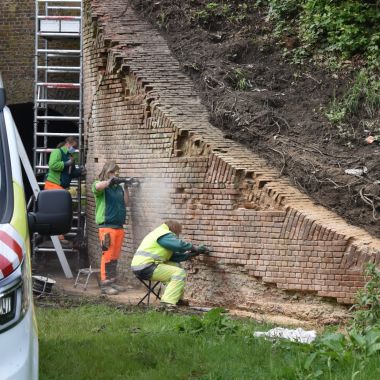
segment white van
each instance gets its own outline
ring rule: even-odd
[[[37,328],[33,305],[30,257],[30,236],[33,231],[48,235],[55,235],[69,231],[72,217],[71,198],[68,192],[64,190],[43,191],[39,193],[34,212],[27,213],[20,160],[17,148],[16,127],[9,108],[5,106],[5,92],[0,75],[0,380],[38,380],[38,349]]]

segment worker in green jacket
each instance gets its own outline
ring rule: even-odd
[[[116,180],[119,175],[119,166],[112,160],[105,163],[101,172],[95,181],[92,186],[92,191],[95,197],[95,214],[96,222],[99,228],[98,232],[100,243],[102,249],[101,266],[101,293],[108,295],[115,295],[126,290],[124,287],[116,283],[117,273],[117,266],[120,256],[125,233],[123,226],[125,222],[126,214],[126,206],[129,200],[128,185],[121,186]]]
[[[186,273],[184,269],[180,267],[178,263],[189,259],[200,254],[206,254],[210,251],[203,245],[196,246],[189,242],[182,240],[178,237],[182,231],[182,227],[180,223],[172,220],[168,220],[148,234],[143,240],[134,255],[131,265],[132,270],[137,277],[145,280],[160,281],[166,284],[165,291],[161,299],[161,303],[164,308],[173,309],[177,304],[183,295],[186,277]]]
[[[45,181],[44,190],[57,190],[68,189],[72,179],[85,174],[85,170],[82,168],[76,168],[75,163],[74,154],[78,146],[78,139],[73,136],[68,136],[65,141],[59,144],[56,149],[53,150],[50,155],[48,165],[49,169]],[[59,235],[58,237],[62,244],[67,244],[70,242],[64,238],[64,235]]]
[[[73,136],[70,136],[65,139],[64,143],[59,144],[57,148],[52,151],[50,155],[48,165],[49,169],[47,174],[44,190],[61,189],[67,189],[70,185],[72,179],[84,174],[84,169],[76,168],[74,154],[78,146],[78,142],[77,138]]]

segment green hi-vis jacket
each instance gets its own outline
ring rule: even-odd
[[[98,180],[93,183],[92,188],[92,192],[94,193],[96,206],[95,209],[96,223],[101,227],[118,228],[122,228],[125,221],[126,215],[126,206],[124,198],[124,191],[120,185],[116,184],[107,188],[103,190],[96,190],[96,184],[101,181]]]
[[[148,234],[143,240],[137,250],[132,260],[131,266],[133,270],[141,270],[147,267],[153,263],[163,263],[170,260],[173,253],[172,251],[161,246],[157,241],[160,237],[167,234],[171,232],[166,224],[163,224]]]
[[[63,163],[70,159],[70,154],[67,147],[63,145],[63,147],[55,149],[51,152],[48,165],[49,169],[46,180],[59,185],[65,188],[69,187],[72,179],[80,176],[81,171],[75,168],[75,165],[65,167]]]

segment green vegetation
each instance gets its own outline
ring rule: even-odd
[[[273,22],[276,37],[282,39],[288,37],[296,38],[299,45],[291,51],[285,49],[286,55],[291,55],[294,63],[303,64],[308,58],[316,62],[326,64],[333,70],[337,70],[343,65],[351,65],[350,69],[358,71],[352,86],[348,86],[347,91],[340,99],[334,99],[325,114],[331,122],[335,124],[343,137],[355,137],[345,123],[356,113],[361,112],[362,123],[366,117],[375,118],[380,108],[380,81],[379,77],[380,61],[380,1],[343,0],[339,1],[325,0],[318,1],[312,0],[270,0],[256,2],[256,5],[268,5],[268,19]]]
[[[380,67],[380,0],[362,0],[254,0],[248,1],[224,0],[204,1],[200,8],[191,14],[191,19],[206,29],[215,29],[222,30],[232,24],[237,25],[245,23],[249,25],[251,16],[258,7],[267,12],[266,19],[271,22],[275,38],[284,44],[284,57],[290,57],[295,64],[304,64],[309,61],[325,66],[331,70],[338,72],[343,68],[352,72],[354,78],[352,84],[347,82],[347,92],[339,98],[334,98],[330,105],[325,111],[326,116],[337,129],[340,136],[351,140],[357,136],[349,125],[353,115],[359,115],[359,125],[365,129],[369,129],[373,133],[377,133],[372,128],[368,128],[368,118],[378,118],[378,113],[380,109],[379,93],[380,83],[379,73]],[[230,78],[235,89],[245,91],[250,89],[250,83],[243,77],[244,73],[235,73]]]
[[[357,54],[362,54],[370,64],[378,67],[380,56],[379,44],[380,40],[380,30],[379,26],[380,16],[380,1],[371,1],[349,0],[344,1],[322,0],[318,1],[312,0],[268,0],[269,11],[268,15],[270,19],[274,21],[277,34],[282,34],[286,33],[299,36],[303,49],[308,49],[312,54],[317,48],[325,53],[334,53],[338,58],[348,59]]]
[[[241,91],[245,91],[253,87],[252,86],[252,85],[246,75],[246,74],[243,69],[239,68],[235,68],[229,75],[228,77],[229,81],[234,89],[237,90]]]
[[[198,11],[194,12],[193,17],[196,21],[200,23],[203,27],[213,28],[215,23],[222,22],[241,23],[245,21],[247,17],[247,14],[252,7],[249,2],[219,1],[214,1],[205,3],[204,8]]]
[[[374,264],[368,264],[365,271],[365,275],[367,276],[368,280],[363,289],[359,290],[357,294],[357,303],[353,307],[355,314],[352,323],[351,329],[359,332],[360,333],[365,333],[373,329],[380,328],[380,272]]]
[[[352,365],[352,379],[360,378],[364,373],[368,373],[368,368],[374,365],[374,360],[379,361],[380,345],[380,271],[376,268],[374,264],[368,264],[365,271],[368,281],[364,287],[357,293],[357,303],[351,308],[355,311],[351,323],[348,327],[345,334],[341,333],[329,333],[324,335],[313,345],[308,358],[303,366],[304,369],[312,379],[322,377],[321,368],[327,368],[329,372],[332,376],[334,367],[339,365],[343,366]],[[374,374],[368,378],[377,378],[380,374],[380,368],[373,366]]]
[[[366,99],[365,110],[366,116],[370,118],[375,117],[376,113],[380,106],[380,81],[377,76],[365,69],[361,69],[357,75],[354,83],[347,91],[339,102],[333,102],[327,113],[327,117],[333,122],[338,123],[342,122],[347,116],[351,116],[359,110],[361,99]]]
[[[357,379],[365,380],[380,376],[378,365],[380,344],[380,330],[367,327],[362,334],[354,327],[345,335],[336,332],[323,334],[315,343],[309,345],[280,341],[271,341],[253,337],[253,332],[266,330],[270,327],[247,321],[234,320],[221,309],[214,309],[201,316],[192,316],[125,309],[109,305],[84,304],[59,309],[51,308],[37,308],[40,342],[40,379],[100,380],[117,379],[271,379]],[[359,308],[364,307],[368,313],[363,317],[367,321],[372,321],[371,310],[376,279],[372,278],[366,288],[367,299],[362,295]]]

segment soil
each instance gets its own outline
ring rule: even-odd
[[[369,116],[365,108],[359,104],[356,114],[338,127],[332,124],[325,115],[326,110],[333,100],[343,94],[352,83],[355,73],[359,70],[361,62],[360,57],[348,61],[337,71],[330,71],[321,63],[306,62],[301,65],[292,63],[290,58],[292,50],[299,45],[297,39],[289,36],[273,37],[273,26],[267,20],[265,10],[257,8],[244,14],[244,19],[231,21],[219,15],[199,17],[200,13],[206,9],[207,0],[131,0],[132,4],[141,15],[152,23],[166,39],[171,50],[198,90],[204,104],[210,110],[210,122],[223,131],[226,138],[240,142],[266,159],[269,165],[276,166],[282,175],[288,177],[297,188],[306,193],[318,203],[336,212],[352,224],[363,228],[375,237],[380,237],[380,168],[378,164],[380,149],[378,143],[368,144],[365,139],[370,135],[378,133],[380,114]],[[364,169],[365,173],[359,176],[346,174],[345,169]],[[238,7],[240,1],[228,1],[233,9]],[[284,55],[285,47],[290,54]]]
[[[331,325],[345,327],[349,321],[351,317],[347,306],[337,304],[311,295],[299,294],[279,294],[279,292],[266,293],[256,297],[255,301],[247,308],[232,309],[226,308],[230,315],[240,318],[250,318],[256,321],[286,327],[299,327],[316,330],[322,332],[326,327]],[[58,307],[91,303],[98,304],[102,303],[112,305],[121,310],[137,311],[143,308],[154,310],[159,306],[159,302],[152,297],[150,306],[137,307],[137,303],[145,294],[145,290],[135,284],[123,283],[127,291],[115,296],[101,295],[98,283],[94,276],[90,277],[87,287],[84,288],[85,275],[79,278],[78,286],[74,286],[75,279],[66,279],[62,273],[57,269],[48,275],[56,281],[51,293],[46,295],[35,294],[35,302],[41,307],[53,306]],[[191,303],[189,307],[179,307],[177,312],[185,315],[202,314],[216,305]]]

